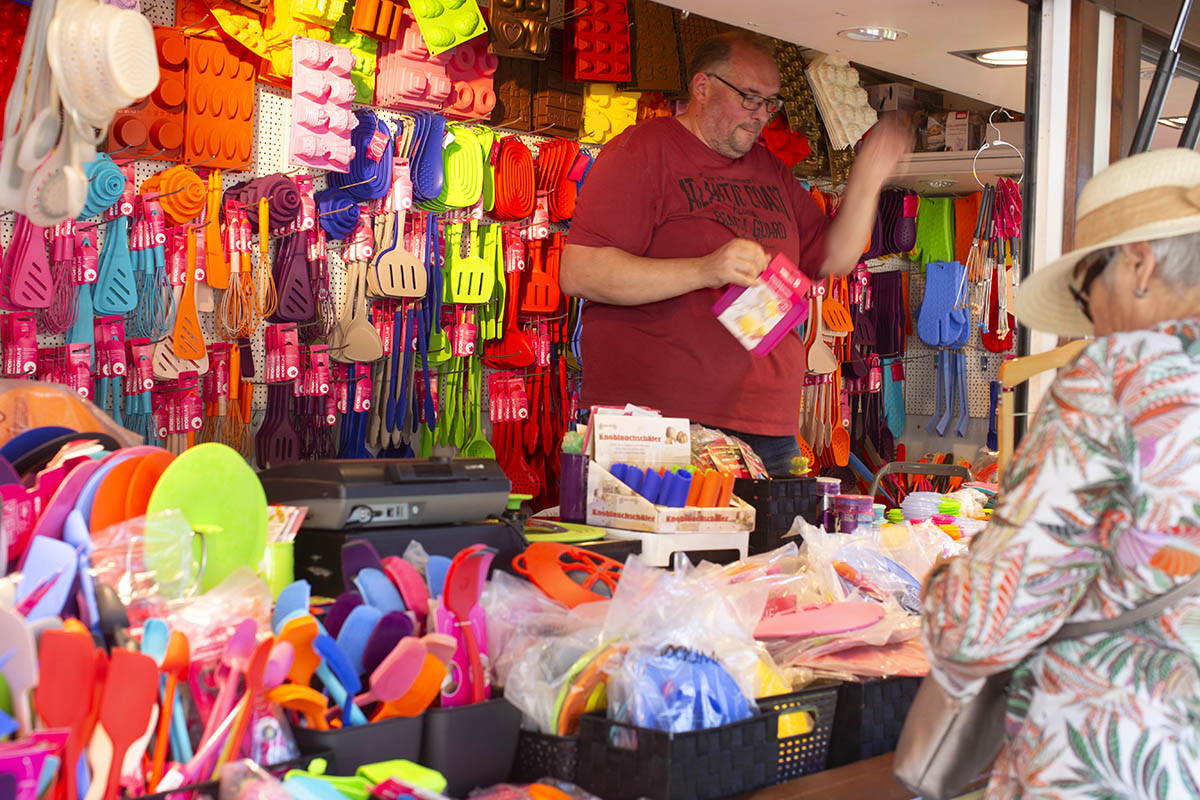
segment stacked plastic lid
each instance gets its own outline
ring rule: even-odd
[[[906,519],[927,519],[939,513],[939,509],[944,495],[934,492],[913,492],[906,497],[900,505]]]

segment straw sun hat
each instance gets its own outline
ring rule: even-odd
[[[1031,328],[1069,337],[1085,337],[1094,335],[1093,327],[1078,308],[1069,290],[1076,264],[1090,253],[1121,244],[1166,238],[1200,231],[1200,153],[1183,149],[1167,149],[1137,154],[1117,162],[1092,177],[1079,196],[1076,214],[1075,249],[1056,260],[1033,271],[1032,275],[1024,280],[1016,296],[1013,311],[1019,321]]]

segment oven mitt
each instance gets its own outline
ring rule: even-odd
[[[926,198],[919,204],[916,226],[916,235],[917,261],[922,264],[938,261],[952,261],[955,255],[953,213],[954,198]]]
[[[894,438],[899,438],[904,434],[906,423],[906,414],[903,391],[903,373],[902,362],[897,358],[892,358],[884,361],[883,368],[883,385],[882,396],[884,416],[888,429]],[[901,377],[897,377],[898,370]]]
[[[962,335],[962,313],[967,309],[955,310],[960,293],[961,266],[957,262],[935,261],[927,264],[925,287],[916,327],[918,335],[923,342],[931,347],[949,346]]]
[[[417,145],[412,164],[412,177],[414,201],[419,202],[429,201],[438,197],[442,190],[444,178],[443,141],[445,136],[446,120],[440,114],[425,113],[417,116]]]

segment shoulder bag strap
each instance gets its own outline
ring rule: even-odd
[[[1044,644],[1049,644],[1059,641],[1083,637],[1097,633],[1113,631],[1132,626],[1157,615],[1176,602],[1186,597],[1200,592],[1200,573],[1193,578],[1115,618],[1077,623],[1066,624]]]

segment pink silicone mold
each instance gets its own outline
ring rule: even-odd
[[[460,44],[452,51],[453,57],[446,68],[448,76],[453,84],[444,112],[445,116],[454,119],[476,119],[489,117],[497,102],[493,81],[498,64],[498,57],[488,52],[488,38],[480,36]]]
[[[293,98],[290,146],[291,164],[347,173],[355,151],[350,139],[350,133],[357,123],[349,105],[357,92],[349,74],[355,63],[354,53],[345,47],[296,36],[293,40]]]
[[[447,66],[453,56],[449,51],[437,56],[430,55],[410,10],[405,7],[400,22],[400,31],[395,39],[380,43],[378,50],[375,95],[375,105],[398,109],[441,110],[449,100],[453,84],[447,72]]]

